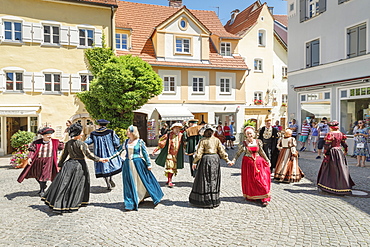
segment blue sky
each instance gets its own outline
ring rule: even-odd
[[[243,10],[250,5],[256,1],[254,0],[183,0],[183,4],[190,9],[205,10],[214,10],[217,14],[219,10],[219,18],[224,25],[230,18],[230,12],[235,9]],[[266,2],[269,7],[274,7],[274,14],[287,14],[287,2],[283,0],[264,0],[266,1],[261,0],[261,4],[262,3]],[[168,6],[168,0],[128,0],[131,2],[143,3],[161,5]]]

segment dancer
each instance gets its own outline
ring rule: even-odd
[[[157,205],[163,197],[163,193],[159,184],[151,171],[152,167],[145,143],[140,137],[137,127],[130,125],[126,132],[128,137],[120,150],[109,159],[111,159],[121,154],[124,149],[126,152],[125,159],[123,165],[122,172],[124,196],[125,209],[129,211],[134,210],[138,210],[138,205],[146,198],[150,196],[152,198],[154,205]]]
[[[94,143],[94,155],[105,158],[111,157],[117,150],[120,146],[120,140],[113,130],[109,129],[108,130],[106,126],[111,122],[104,119],[100,119],[96,121],[99,125],[99,127],[96,131],[91,132],[89,138],[86,139],[85,143],[90,144]],[[117,156],[106,163],[100,162],[95,162],[95,174],[96,178],[103,177],[105,180],[108,190],[111,190],[115,185],[114,181],[112,180],[112,176],[117,174],[121,172],[122,160],[121,156]]]
[[[285,182],[289,183],[294,182],[298,182],[305,176],[301,170],[298,165],[298,153],[296,149],[297,148],[296,139],[292,135],[292,130],[288,129],[285,132],[284,137],[281,137],[278,141],[277,148],[280,150],[274,175],[274,180],[280,182]]]
[[[166,184],[171,188],[176,184],[172,184],[172,177],[177,174],[177,170],[184,168],[184,158],[183,139],[183,135],[180,131],[182,127],[182,123],[175,123],[170,127],[171,131],[167,134],[161,137],[158,144],[157,148],[153,150],[153,155],[160,149],[162,150],[156,159],[155,163],[165,168],[165,175],[168,179]]]
[[[43,197],[47,185],[47,181],[53,181],[56,176],[58,172],[57,158],[58,156],[58,150],[63,150],[64,146],[64,143],[57,139],[53,139],[52,134],[56,131],[49,127],[45,127],[38,131],[38,134],[42,135],[42,138],[35,141],[30,144],[29,149],[29,154],[28,163],[18,178],[17,182],[21,183],[25,179],[31,178],[35,178],[39,184],[40,188],[38,194]]]
[[[200,125],[197,125],[198,120],[197,119],[193,119],[188,121],[189,129],[188,127],[184,133],[185,147],[185,154],[188,155],[189,159],[191,175],[193,177],[195,177],[195,170],[192,169],[193,160],[193,156],[195,152],[195,148],[198,144],[200,140],[202,137],[200,134],[200,129],[204,126]]]
[[[345,141],[347,138],[344,134],[338,131],[338,127],[339,123],[336,121],[328,122],[328,126],[330,127],[330,132],[326,135],[325,140],[324,150],[325,158],[324,158],[318,173],[317,184],[319,189],[326,192],[335,194],[340,195],[348,195],[352,194],[352,186],[355,185],[351,178],[348,168],[347,161],[345,156],[347,152],[348,147]],[[343,153],[341,146],[343,146],[345,151]]]
[[[220,140],[213,135],[214,130],[210,127],[207,127],[204,133],[204,137],[200,141],[196,153],[193,166],[193,170],[197,169],[196,175],[189,198],[189,202],[197,206],[213,208],[219,206],[220,202],[219,194],[220,194],[221,173],[220,164],[220,157],[230,164],[232,163],[228,158],[228,154],[226,153]],[[196,164],[200,161],[198,165]]]
[[[82,127],[78,124],[72,124],[69,129],[69,135],[71,139],[68,141],[58,164],[61,169],[53,182],[45,193],[45,195],[41,198],[50,208],[59,213],[77,211],[81,206],[85,206],[89,203],[90,184],[90,180],[88,168],[85,160],[85,156],[90,159],[94,160],[96,162],[106,162],[108,159],[103,159],[96,156],[90,152],[87,145],[79,139],[83,138]],[[68,156],[70,158],[64,163]]]
[[[271,164],[268,158],[263,150],[263,144],[261,140],[255,138],[255,130],[252,126],[248,126],[244,129],[244,133],[247,139],[240,144],[239,143],[239,148],[231,164],[232,166],[240,155],[244,152],[244,156],[242,162],[241,173],[241,177],[243,196],[248,200],[259,200],[262,204],[263,208],[267,206],[270,199],[271,176],[270,169]]]
[[[277,143],[279,136],[277,129],[272,127],[271,124],[271,119],[266,119],[265,122],[265,126],[260,129],[258,138],[262,141],[263,145],[263,149],[268,158],[271,162],[270,172],[272,173],[274,167],[275,168],[276,167],[276,163],[279,152],[277,148]]]

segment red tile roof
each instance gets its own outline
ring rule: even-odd
[[[288,27],[288,19],[287,15],[273,15],[274,19],[286,27]]]
[[[82,3],[91,4],[102,5],[113,6],[117,6],[118,4],[117,5],[117,0],[60,0],[63,1],[73,2]]]
[[[164,6],[121,1],[117,4],[119,5],[116,15],[116,28],[132,28],[131,44],[132,46],[129,51],[117,51],[118,55],[132,54],[140,57],[154,66],[163,66],[207,68],[236,69],[241,69],[246,70],[247,66],[241,57],[227,58],[218,55],[211,42],[210,43],[210,64],[157,61],[152,40],[149,38],[157,26],[162,23],[177,12],[181,10],[181,8],[177,8]],[[234,39],[238,39],[238,37],[226,31],[214,11],[189,10],[192,15],[197,19],[214,35]]]

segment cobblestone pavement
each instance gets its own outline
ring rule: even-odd
[[[272,201],[265,209],[254,203],[243,200],[240,183],[240,160],[231,168],[222,163],[221,205],[214,209],[195,208],[188,203],[188,197],[191,190],[192,182],[188,163],[174,180],[176,186],[172,189],[165,187],[165,179],[162,167],[154,165],[153,170],[163,189],[165,195],[162,202],[155,208],[150,200],[143,203],[138,211],[123,211],[122,183],[120,175],[114,176],[117,186],[111,193],[106,190],[103,179],[95,179],[93,172],[93,163],[89,161],[91,181],[91,197],[89,206],[82,208],[77,212],[62,215],[54,214],[37,196],[38,185],[34,179],[29,179],[20,184],[15,181],[21,171],[8,166],[9,157],[0,157],[0,213],[0,246],[370,246],[370,198],[363,198],[352,196],[336,196],[318,193],[314,183],[321,161],[315,159],[316,154],[303,152],[300,159],[300,165],[306,176],[301,182],[294,184],[272,184]],[[354,158],[349,158],[351,176],[356,183],[356,189],[370,191],[370,167],[362,168],[353,166]],[[235,150],[230,150],[231,158]]]

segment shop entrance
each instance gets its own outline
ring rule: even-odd
[[[148,134],[147,129],[147,123],[148,119],[147,114],[135,112],[134,114],[134,118],[133,125],[136,126],[137,126],[140,136],[140,140],[141,138],[146,144],[147,142],[147,138]]]
[[[16,150],[12,147],[11,146],[11,141],[10,143],[11,136],[19,130],[26,131],[28,130],[27,119],[27,117],[8,117],[6,118],[7,138],[7,153],[10,154]]]

